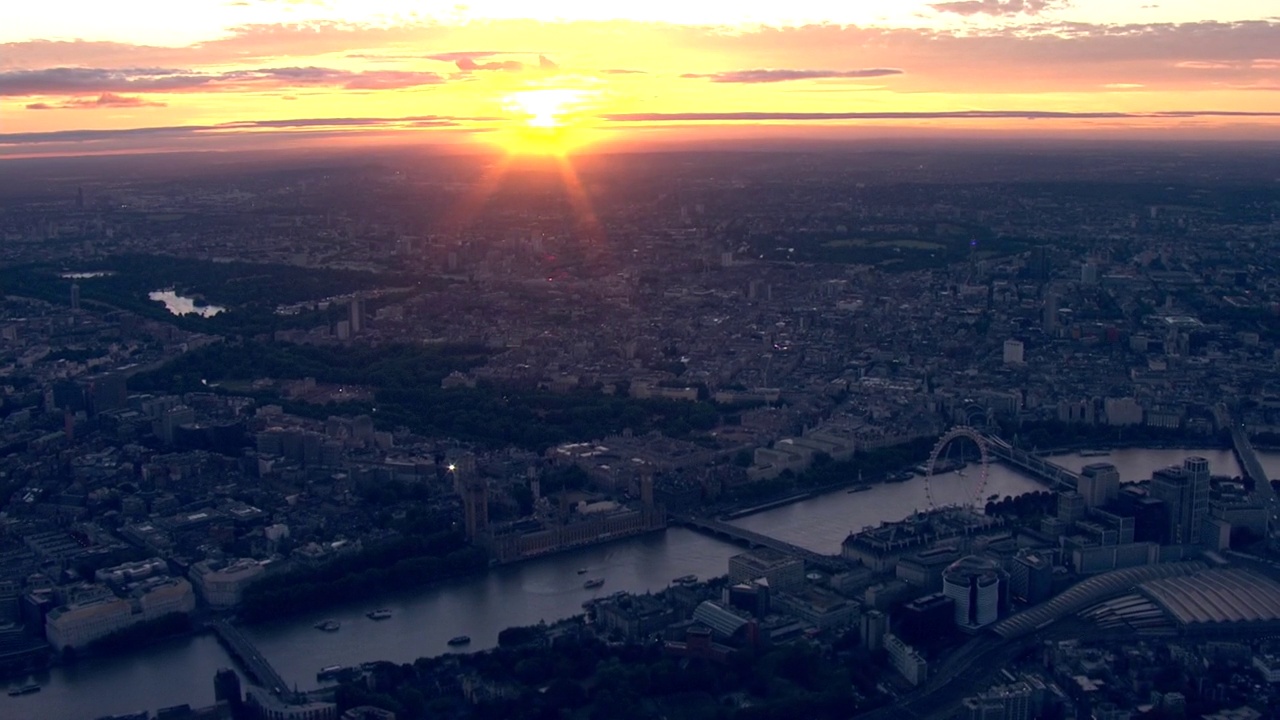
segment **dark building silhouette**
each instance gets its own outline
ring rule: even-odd
[[[474,539],[488,528],[488,488],[482,481],[471,480],[464,487],[463,496],[465,511],[466,534],[469,539]]]
[[[955,601],[941,593],[934,593],[916,599],[903,606],[900,616],[899,636],[910,644],[922,644],[941,635],[946,631],[954,627]]]
[[[217,671],[214,678],[215,702],[226,702],[231,709],[232,717],[238,720],[246,717],[241,689],[241,683],[238,674],[232,669],[224,668]]]

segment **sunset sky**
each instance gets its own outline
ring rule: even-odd
[[[401,0],[119,0],[112,2],[7,2],[0,25],[0,155],[285,146],[307,143],[478,142],[525,152],[700,138],[917,136],[930,134],[1228,139],[1280,139],[1280,3],[1275,0],[815,0],[710,2],[659,0],[631,3],[484,0],[462,3]]]

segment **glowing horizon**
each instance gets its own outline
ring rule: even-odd
[[[156,0],[124,0],[70,15],[33,3],[16,8],[0,31],[0,155],[118,152],[141,149],[232,148],[257,143],[380,142],[387,136],[432,143],[481,142],[515,152],[562,154],[608,142],[632,142],[654,136],[691,139],[736,136],[863,137],[871,133],[976,133],[1199,138],[1271,138],[1280,127],[1280,23],[1254,0],[1223,0],[1210,8],[1192,0],[1173,0],[1157,7],[1135,0],[954,0],[850,3],[745,1],[729,12],[706,4],[661,0],[617,8],[555,0],[536,5],[488,0],[433,13],[408,0],[195,0],[177,5]]]

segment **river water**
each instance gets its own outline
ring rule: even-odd
[[[579,613],[584,600],[622,590],[635,593],[662,590],[676,577],[691,574],[704,578],[726,574],[728,558],[743,548],[678,527],[664,532],[498,568],[484,575],[447,582],[429,588],[250,628],[249,635],[286,680],[304,690],[316,687],[316,671],[327,665],[351,665],[373,660],[403,662],[453,651],[446,643],[451,636],[468,635],[473,641],[462,652],[494,647],[499,630],[512,626],[549,622]],[[213,675],[218,668],[235,666],[211,635],[176,640],[122,656],[87,661],[34,678],[44,686],[40,693],[18,697],[0,696],[0,719],[84,720],[187,703],[197,707],[213,703]],[[963,471],[934,478],[928,494],[922,477],[857,493],[836,492],[735,520],[735,524],[823,553],[835,554],[848,533],[885,520],[896,520],[927,507],[962,502],[964,498],[1013,495],[1044,488],[1039,483],[1005,466],[991,465],[985,485],[979,489],[980,471],[973,464]],[[1208,457],[1213,474],[1234,475],[1241,473],[1231,451],[1183,449],[1124,449],[1102,457],[1058,456],[1056,462],[1073,469],[1098,461],[1115,463],[1125,481],[1147,478],[1154,469],[1173,464],[1192,454]],[[1259,454],[1271,476],[1280,476],[1280,453]],[[339,620],[342,628],[333,634],[317,631],[312,625],[327,617]],[[390,620],[367,620],[365,613],[378,607],[393,611]],[[588,578],[605,578],[604,587],[588,591],[581,586]]]

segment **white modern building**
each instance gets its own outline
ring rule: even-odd
[[[914,686],[921,684],[927,679],[927,663],[924,659],[916,650],[892,633],[886,633],[883,637],[883,642],[892,665],[909,682]]]
[[[955,623],[962,631],[975,632],[997,621],[1007,592],[1007,576],[996,561],[980,556],[972,555],[956,561],[943,574],[943,594],[955,602]]]

